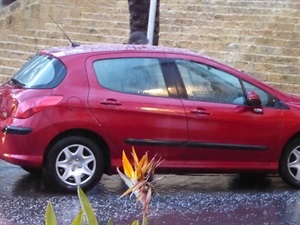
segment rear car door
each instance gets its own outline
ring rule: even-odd
[[[174,60],[180,73],[186,92],[182,99],[186,112],[188,120],[188,159],[190,167],[198,167],[206,169],[212,169],[216,168],[226,170],[259,168],[268,170],[277,167],[276,155],[272,153],[276,147],[277,141],[279,137],[282,124],[281,109],[276,106],[276,99],[271,95],[262,89],[240,78],[222,70],[209,65],[188,60]],[[253,112],[252,108],[246,104],[246,91],[254,91],[260,96],[263,106],[263,112]]]
[[[176,89],[172,83],[170,77],[167,77],[168,71],[168,67],[163,54],[146,53],[142,54],[128,53],[118,54],[112,54],[98,55],[91,57],[87,60],[87,70],[90,82],[90,90],[88,102],[92,112],[99,123],[109,135],[112,143],[111,147],[113,159],[120,159],[122,150],[131,151],[131,146],[134,146],[139,156],[148,151],[150,156],[157,154],[165,160],[162,166],[177,167],[184,162],[177,160],[182,152],[182,143],[186,143],[187,139],[187,123],[185,111],[181,100],[177,97]]]

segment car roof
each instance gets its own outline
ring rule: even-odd
[[[41,50],[40,53],[49,54],[50,54],[56,57],[61,57],[65,56],[82,54],[89,53],[118,52],[122,51],[122,52],[126,51],[143,52],[157,52],[164,53],[185,54],[197,56],[201,56],[206,58],[210,58],[194,51],[189,50],[185,49],[174,48],[158,46],[144,45],[140,45],[118,44],[107,44],[101,43],[99,44],[92,44],[80,45],[75,47],[69,46],[54,47],[47,49]]]

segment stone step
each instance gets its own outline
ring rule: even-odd
[[[266,78],[265,78],[268,83],[268,81],[272,82],[271,81],[275,83],[286,83],[294,85],[300,85],[300,77],[299,75],[283,74],[278,74],[272,73],[274,74],[266,74]]]
[[[107,26],[99,26],[97,23],[97,26],[92,26],[88,27],[88,26],[68,25],[64,25],[60,26],[60,28],[55,24],[47,23],[46,26],[47,30],[45,30],[46,32],[51,33],[51,31],[63,33],[60,29],[61,28],[65,34],[75,33],[73,32],[76,31],[76,33],[89,34],[108,35],[123,36],[127,37],[129,32],[128,26],[125,28],[118,27],[116,23],[112,23],[111,26],[105,25]]]
[[[292,1],[294,2],[282,0],[278,1],[267,1],[269,0],[261,1],[233,0],[226,0],[228,1],[220,0],[189,0],[187,5],[187,0],[161,0],[161,5],[167,5],[171,8],[176,9],[176,7],[183,6],[187,7],[188,11],[195,10],[199,6],[223,7],[223,6],[235,8],[260,9],[260,8],[265,9],[294,9],[298,7],[300,3],[297,1]]]
[[[122,12],[114,11],[117,9],[113,8],[108,11],[106,11],[102,13],[97,11],[98,12],[82,12],[81,14],[81,18],[79,19],[88,19],[96,21],[103,21],[103,20],[107,22],[117,22],[128,21],[129,23],[129,16],[128,11],[124,12]]]
[[[254,42],[244,42],[240,39],[241,40],[235,42],[233,37],[228,38],[224,37],[228,42],[212,38],[214,37],[206,37],[202,39],[200,37],[194,41],[186,41],[192,39],[181,39],[180,36],[174,45],[173,39],[167,39],[162,33],[160,41],[160,45],[167,46],[172,46],[182,48],[186,48],[197,51],[218,51],[219,55],[223,55],[228,58],[230,55],[234,60],[238,58],[234,56],[240,56],[241,53],[245,59],[250,61],[253,60],[255,61],[264,60],[268,57],[267,61],[275,62],[278,63],[282,57],[282,62],[287,63],[298,63],[297,56],[300,56],[300,48],[294,48],[290,46],[285,47],[281,48],[273,44],[273,46],[267,43],[258,45]],[[283,40],[282,45],[289,45],[289,42],[285,43]],[[254,55],[253,58],[248,56]]]
[[[105,27],[116,28],[125,29],[129,30],[129,21],[125,20],[113,21],[115,20],[103,20],[87,19],[69,18],[64,18],[63,25],[63,26],[68,25],[82,27],[100,27],[98,28]],[[50,23],[46,23],[46,28],[53,29],[53,27],[56,28]]]
[[[103,13],[112,15],[117,14],[117,15],[121,14],[128,18],[129,16],[128,6],[126,7],[119,7],[113,6],[109,7],[110,6],[106,7],[96,7],[97,10],[82,11],[81,16],[82,16],[81,18],[91,19],[92,18],[96,19],[100,17],[99,15]]]
[[[13,32],[12,32],[10,36],[27,36],[36,39],[36,44],[40,43],[39,42],[38,39],[40,38],[57,39],[66,39],[65,34],[71,38],[73,40],[83,40],[89,42],[90,42],[89,39],[83,39],[88,36],[92,36],[93,42],[95,42],[94,37],[100,37],[101,39],[101,36],[105,37],[105,38],[110,35],[115,36],[119,36],[126,39],[128,38],[129,29],[123,29],[113,28],[111,29],[106,27],[102,28],[92,27],[81,27],[65,25],[66,26],[59,26],[63,29],[64,33],[58,28],[55,24],[47,23],[48,25],[46,26],[51,27],[51,30],[33,29],[28,29],[25,31],[21,31],[17,30]],[[81,34],[83,38],[81,39],[80,36]]]
[[[221,19],[214,19],[206,16],[198,19],[186,18],[167,17],[161,19],[161,24],[162,22],[161,28],[165,27],[169,29],[169,30],[173,30],[176,26],[182,27],[182,29],[193,30],[195,34],[199,29],[199,32],[204,33],[202,30],[205,28],[209,28],[213,30],[219,30],[218,33],[226,31],[231,31],[227,33],[235,33],[239,32],[245,35],[249,33],[258,31],[267,33],[276,30],[277,33],[283,32],[287,32],[297,33],[296,29],[300,21],[300,20],[294,23],[290,22],[290,23],[277,22],[257,21],[253,20],[247,21],[231,20],[233,21],[225,21]],[[276,38],[276,36],[273,37]]]
[[[299,94],[300,92],[300,84],[296,84],[282,83],[282,81],[280,82],[268,82],[266,83],[276,88],[285,92],[290,93]]]
[[[12,49],[12,50],[16,49],[27,52],[33,52],[38,50],[44,47],[45,46],[41,46],[34,44],[30,44],[22,42],[14,42],[13,43],[12,38],[8,41],[0,41],[0,52],[3,49]]]
[[[229,21],[230,22],[234,21],[241,22],[249,22],[253,23],[258,22],[263,22],[264,24],[272,22],[274,23],[295,24],[299,24],[300,18],[296,14],[293,18],[291,14],[288,17],[284,14],[280,16],[277,14],[266,14],[266,12],[262,12],[262,14],[257,14],[246,12],[246,10],[242,8],[240,12],[236,10],[236,8],[234,12],[229,11],[233,8],[229,7],[224,8],[222,12],[220,8],[215,12],[207,13],[207,9],[203,9],[200,11],[187,11],[181,8],[178,10],[165,10],[163,15],[160,16],[161,22],[168,18],[177,19],[187,19],[195,21],[214,21],[217,23]],[[211,9],[208,10],[211,11]]]
[[[11,58],[3,57],[4,56],[0,57],[0,66],[8,67],[13,68],[21,68],[27,61],[27,60],[16,58]],[[0,49],[1,52],[3,50],[1,49]]]
[[[74,33],[68,33],[69,38],[74,42],[77,43],[81,44],[94,43],[123,43],[127,41],[127,37],[116,36],[106,35],[88,34],[76,33],[72,32]],[[36,36],[29,36],[11,35],[11,38],[15,41],[22,41],[31,44],[36,44],[40,46],[48,47],[55,46],[65,46],[70,45],[69,39],[62,37],[60,39],[56,38],[44,38]],[[44,32],[41,31],[35,31],[40,34]]]
[[[298,37],[299,33],[297,32],[296,23],[291,30],[285,30],[273,29],[271,25],[265,24],[258,25],[257,23],[245,22],[238,23],[234,22],[231,23],[227,22],[220,22],[205,20],[194,22],[188,19],[182,20],[179,19],[177,20],[171,18],[164,21],[162,25],[160,26],[161,34],[169,35],[169,37],[180,36],[190,33],[197,37],[197,34],[204,36],[208,35],[209,36],[214,35],[218,38],[229,36],[238,36],[243,38],[247,38],[247,42],[251,41],[255,41],[255,38],[267,39],[271,39],[275,41],[281,41],[290,42],[290,40],[296,41]],[[300,39],[297,43],[297,46],[300,41]]]
[[[240,70],[249,71],[248,73],[255,74],[273,74],[292,75],[298,75],[300,71],[300,69],[299,65],[295,64],[287,65],[289,64],[272,64],[268,62],[266,63],[254,62],[244,61],[234,61],[227,60],[229,61],[225,61],[224,60],[225,64],[234,65],[233,67],[240,69]],[[240,62],[241,66],[242,65],[241,63],[245,63],[243,67],[238,67],[233,64],[238,63]]]
[[[70,43],[67,39],[63,39],[63,37],[60,38],[62,39],[54,38],[47,38],[31,36],[12,35],[10,37],[13,41],[20,42],[24,42],[30,44],[31,44],[39,46],[37,50],[41,49],[54,46],[65,46],[70,45]]]
[[[13,76],[19,69],[20,68],[10,67],[4,66],[0,66],[0,83],[4,83],[12,77],[10,76]]]
[[[82,1],[68,1],[68,6],[71,7],[91,7],[95,8],[97,6],[98,9],[105,7],[112,7],[118,4],[119,0],[92,0],[86,1],[80,0]],[[39,2],[43,4],[46,4],[58,6],[66,5],[64,1],[58,0],[50,0],[52,1],[46,0],[40,0]]]
[[[254,64],[263,64],[265,63],[275,65],[291,66],[296,68],[298,67],[298,73],[300,69],[300,68],[298,64],[298,60],[294,57],[286,56],[281,56],[279,55],[277,56],[265,54],[257,54],[253,52],[248,52],[244,53],[238,52],[234,53],[230,51],[215,51],[215,54],[208,50],[204,50],[204,54],[208,54],[211,58],[216,58],[224,62],[231,62],[229,63],[237,62],[234,64],[239,65],[243,65],[243,69],[245,67],[249,67]],[[297,69],[292,69],[296,70],[297,72]]]
[[[15,59],[24,60],[26,61],[32,57],[32,55],[36,53],[35,51],[29,52],[22,51],[18,50],[10,49],[1,49],[0,53],[0,57],[7,58]]]

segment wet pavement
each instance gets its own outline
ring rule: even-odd
[[[225,225],[300,225],[300,191],[289,188],[278,176],[254,177],[241,177],[237,175],[196,175],[188,176],[166,175],[163,179],[158,181],[155,187],[158,194],[154,193],[149,208],[149,225]],[[52,203],[60,225],[70,225],[73,219],[78,212],[80,207],[77,195],[52,193],[45,188],[41,179],[30,175],[19,167],[0,161],[0,225],[37,225],[44,224],[45,209],[48,201]],[[119,196],[127,189],[117,174],[112,176],[104,176],[98,186],[86,193],[93,207],[100,224],[105,225],[108,219],[112,218],[115,225],[126,225],[137,219],[141,219],[141,206],[135,203],[135,198],[126,197],[120,200]]]

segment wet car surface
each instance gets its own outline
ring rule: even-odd
[[[185,225],[192,224],[237,224],[294,225],[298,225],[300,221],[300,191],[291,188],[283,182],[279,176],[250,176],[228,175],[194,175],[182,176],[166,174],[164,178],[158,181],[155,186],[158,194],[154,193],[149,208],[149,224]],[[80,207],[79,201],[76,195],[49,192],[44,186],[41,179],[33,176],[18,167],[0,160],[0,225],[43,224],[46,206],[49,200],[52,204],[60,225],[70,225]],[[129,224],[136,219],[141,219],[141,205],[135,203],[135,198],[126,197],[121,200],[120,195],[127,189],[118,175],[109,176],[105,175],[99,184],[86,194],[93,207],[100,224],[106,224],[108,219],[112,217],[114,224],[121,225]]]
[[[122,150],[128,152],[133,146],[138,156],[147,152],[151,158],[156,155],[164,160],[155,172],[177,174],[198,172],[221,173],[254,172],[279,173],[284,181],[292,187],[300,188],[300,97],[276,89],[242,72],[200,54],[187,50],[159,46],[111,44],[93,44],[86,45],[52,48],[40,51],[34,56],[10,79],[0,87],[0,158],[8,162],[15,164],[32,173],[43,171],[44,179],[51,186],[60,191],[76,192],[78,184],[86,192],[98,184],[103,174],[114,174],[121,165]]]

